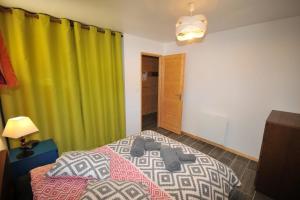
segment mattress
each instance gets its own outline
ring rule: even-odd
[[[220,200],[224,200],[228,199],[229,193],[233,188],[241,184],[239,180],[231,168],[209,156],[183,144],[162,135],[154,131],[148,130],[140,133],[139,135],[152,138],[156,141],[171,147],[181,147],[184,153],[193,153],[197,158],[195,163],[183,163],[180,171],[172,172],[166,170],[159,151],[146,151],[143,157],[132,157],[130,154],[130,149],[136,135],[128,137],[111,144],[95,149],[95,151],[102,152],[111,158],[110,163],[110,167],[111,179],[118,180],[126,180],[140,182],[148,186],[149,193],[152,199],[197,199]],[[46,177],[45,173],[51,168],[52,164],[31,170],[31,183],[34,199],[79,199],[81,195],[84,191],[87,184],[87,180],[74,177],[68,178],[54,178]]]

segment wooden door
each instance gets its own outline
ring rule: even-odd
[[[159,71],[159,101],[158,126],[176,133],[179,134],[181,133],[182,111],[182,106],[183,100],[182,100],[184,77],[185,54],[174,54],[176,55],[161,56],[161,63]]]

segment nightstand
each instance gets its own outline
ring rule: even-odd
[[[34,154],[28,157],[21,159],[16,158],[16,154],[17,155],[21,152],[20,148],[11,149],[9,152],[9,158],[13,173],[13,177],[16,182],[17,178],[26,174],[32,169],[41,166],[55,162],[55,161],[58,157],[58,150],[56,145],[52,139],[47,139],[49,140],[40,141],[39,144],[32,148],[32,151],[34,151]]]

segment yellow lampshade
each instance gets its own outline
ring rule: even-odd
[[[29,117],[19,116],[21,117],[18,117],[12,118],[8,120],[4,130],[2,136],[16,139],[27,135],[35,132],[39,131],[38,129]]]

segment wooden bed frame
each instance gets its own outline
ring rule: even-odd
[[[12,174],[9,161],[8,155],[8,151],[7,150],[4,150],[0,151],[0,200],[9,200],[14,199],[14,189],[13,185]]]

